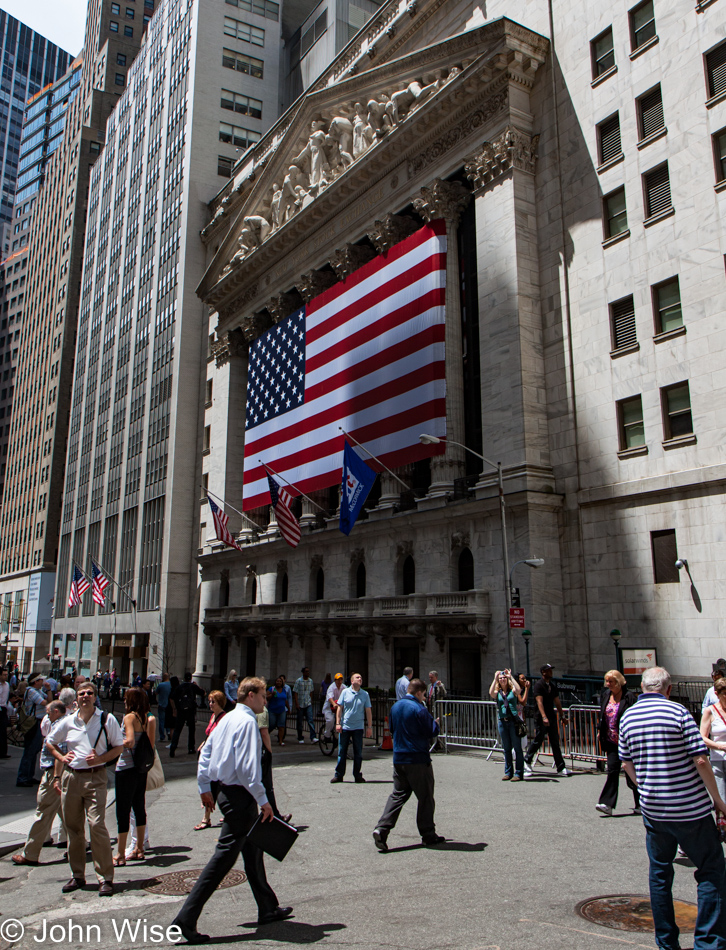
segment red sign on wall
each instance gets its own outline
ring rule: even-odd
[[[525,612],[524,608],[510,608],[509,613],[509,624],[510,628],[519,628],[524,629],[525,625]]]

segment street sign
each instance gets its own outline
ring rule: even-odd
[[[521,607],[520,588],[511,588],[511,605],[513,608],[517,608]]]
[[[651,648],[621,648],[621,656],[623,671],[626,675],[639,675],[649,668],[657,666],[657,652],[655,647]]]
[[[521,629],[525,628],[525,612],[524,608],[512,607],[509,612],[509,624],[510,628]]]

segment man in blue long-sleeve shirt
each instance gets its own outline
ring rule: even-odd
[[[432,741],[439,733],[438,721],[433,719],[426,706],[426,687],[422,680],[415,678],[410,681],[406,695],[392,706],[390,716],[390,725],[393,738],[394,789],[387,802],[382,815],[373,834],[375,844],[379,851],[388,851],[387,838],[396,823],[401,810],[413,793],[418,800],[417,825],[424,845],[444,843],[445,837],[437,835],[434,820],[435,803],[434,798],[434,775],[429,751]]]

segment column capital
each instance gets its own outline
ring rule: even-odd
[[[302,275],[295,285],[306,304],[308,303],[315,297],[336,283],[338,279],[335,274],[329,271],[313,270],[310,273]]]
[[[282,292],[270,298],[266,306],[266,308],[271,318],[273,323],[277,324],[289,316],[299,308],[300,304],[300,299],[297,294],[288,292]]]
[[[263,313],[253,313],[244,319],[241,324],[240,331],[244,339],[248,345],[269,328],[270,324]]]
[[[241,329],[234,329],[218,335],[216,340],[211,344],[211,351],[218,368],[225,364],[231,359],[245,357],[248,351],[248,347]]]
[[[376,256],[376,252],[371,248],[366,245],[359,245],[345,244],[343,248],[335,250],[329,262],[333,268],[339,280],[343,280],[363,265],[371,260]]]
[[[491,141],[484,142],[481,149],[465,166],[466,175],[474,184],[476,188],[481,188],[507,172],[511,168],[516,168],[534,175],[539,135],[532,136],[516,128],[507,126],[501,134]]]
[[[417,230],[419,226],[414,219],[408,216],[389,213],[381,220],[376,220],[368,235],[376,250],[380,254],[385,252]]]
[[[443,218],[449,223],[456,225],[472,197],[471,191],[458,181],[448,182],[438,178],[429,186],[425,186],[420,189],[420,197],[414,198],[413,207],[428,223],[434,219]]]

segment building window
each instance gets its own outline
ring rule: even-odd
[[[205,407],[211,407],[213,400],[213,380],[212,379],[206,381],[205,403]]]
[[[211,447],[211,426],[207,426],[204,428],[203,451],[205,454],[209,454]]]
[[[321,14],[307,30],[302,34],[300,48],[300,57],[302,58],[322,36],[327,31],[327,8]]]
[[[690,398],[689,385],[687,381],[661,389],[662,409],[663,414],[664,436],[665,441],[693,434],[693,425]]]
[[[465,591],[474,589],[474,564],[473,557],[470,548],[466,547],[461,550],[458,560],[458,591]]]
[[[625,194],[625,189],[621,187],[603,198],[604,210],[604,228],[605,238],[609,239],[627,231],[628,227]]]
[[[674,563],[678,560],[675,530],[651,531],[651,544],[654,578],[654,583],[658,584],[669,583],[679,583],[679,572]]]
[[[286,572],[282,576],[280,586],[280,602],[286,603],[288,599],[289,589],[289,585],[288,576]]]
[[[726,180],[726,128],[713,135],[714,156],[717,184]]]
[[[125,83],[125,78],[123,74],[117,73],[115,75],[115,84],[119,86],[123,86]]]
[[[119,26],[118,22],[114,21],[110,21],[109,28],[111,32],[119,33]]]
[[[206,530],[207,526],[205,521],[200,524],[199,542],[198,547],[200,550],[204,547],[206,540]]]
[[[637,99],[636,104],[639,137],[641,141],[665,129],[661,87],[659,85]]]
[[[624,347],[631,347],[637,344],[636,325],[635,320],[634,301],[632,295],[610,304],[610,312],[613,350],[618,350]]]
[[[402,594],[407,595],[415,593],[415,563],[413,557],[409,555],[405,560],[402,567]]]
[[[260,140],[260,133],[225,123],[220,123],[219,136],[219,140],[228,144],[232,144],[241,148],[246,148]]]
[[[319,567],[315,576],[315,600],[319,601],[324,599],[324,572],[322,567]]]
[[[643,175],[643,184],[646,218],[650,218],[668,211],[672,210],[671,194],[668,167],[667,162],[657,168]]]
[[[127,37],[132,38],[133,36],[133,27],[126,25],[124,28],[124,35]]]
[[[134,19],[135,13],[134,9],[132,8],[126,7],[125,14],[126,18],[129,19]]]
[[[678,277],[674,277],[653,287],[653,304],[656,333],[665,333],[683,327],[683,321]]]
[[[89,151],[91,155],[99,155],[101,147],[101,143],[91,141],[89,144]]]
[[[223,156],[218,156],[218,175],[229,179],[231,176],[235,161],[234,159]]]
[[[366,565],[362,562],[358,566],[356,572],[356,597],[361,598],[366,596],[367,584]]]
[[[643,412],[641,394],[617,402],[617,415],[619,438],[619,447],[621,451],[639,447],[645,445]]]
[[[225,16],[224,19],[224,35],[230,37],[262,47],[264,43],[265,30],[261,29],[234,18]]]
[[[111,6],[111,13],[114,15],[120,15],[120,4],[118,3],[112,3]]]
[[[618,113],[600,123],[597,127],[599,164],[603,164],[616,158],[622,154],[621,138],[619,118],[619,114]]]
[[[706,55],[706,68],[708,93],[709,99],[717,96],[726,91],[726,43],[722,43]]]
[[[238,7],[238,8],[276,21],[279,20],[279,5],[271,0],[226,0],[227,4]]]
[[[117,53],[117,65],[122,66],[126,66],[127,59],[125,54]]]
[[[263,79],[264,67],[264,62],[256,58],[224,48],[223,51],[223,67],[233,69],[256,78]]]
[[[229,90],[223,89],[221,92],[221,108],[244,115],[248,115],[261,120],[262,114],[262,102],[254,98],[244,95],[239,94]]]
[[[653,0],[645,0],[645,2],[640,4],[631,10],[629,15],[631,38],[631,47],[634,52],[649,40],[656,36],[656,27],[654,13]]]
[[[612,27],[610,27],[591,42],[592,75],[594,80],[612,68],[615,64]]]

